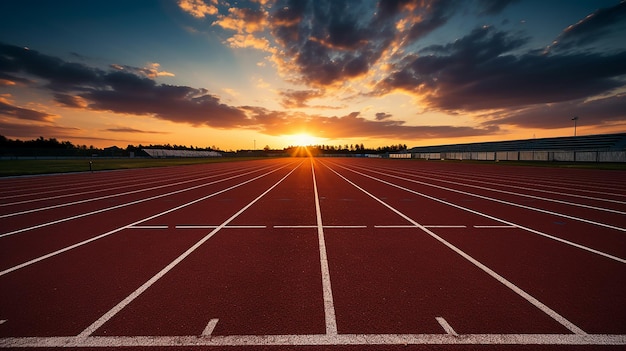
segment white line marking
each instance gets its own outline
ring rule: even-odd
[[[476,214],[483,217],[522,229],[531,233],[563,243],[613,260],[622,263],[626,263],[626,259],[621,258],[604,252],[569,241],[549,234],[502,219],[462,206],[431,196],[401,186],[363,173],[352,169],[341,166],[338,166],[344,169],[380,182],[434,201],[442,203],[465,211]],[[405,178],[395,177],[401,179]]]
[[[626,212],[607,208],[587,205],[573,202],[541,197],[523,193],[518,193],[499,189],[483,187],[481,186],[468,184],[467,182],[457,182],[449,180],[440,179],[447,176],[436,175],[439,182],[447,183],[469,187],[490,191],[542,200],[554,202],[572,206],[583,207],[601,211],[611,212],[619,214],[626,214]],[[591,200],[601,201],[622,204],[626,204],[626,202],[617,200],[599,198],[568,193],[544,190],[533,188],[531,191],[581,198]],[[529,191],[528,187],[517,186],[508,184],[506,188],[514,188]],[[409,174],[410,176],[424,179],[432,179],[434,176],[427,177],[415,174]],[[385,168],[392,172],[405,175],[407,174],[394,169]],[[480,183],[493,185],[491,183],[473,179],[469,181]],[[575,185],[568,188],[561,188],[567,190],[576,189]],[[609,195],[620,195],[613,193],[603,193]],[[532,184],[530,185],[534,186],[537,184]]]
[[[410,182],[444,190],[462,194],[508,205],[548,214],[586,223],[616,230],[626,232],[626,228],[612,225],[578,217],[534,207],[524,205],[512,202],[490,197],[455,189],[411,179],[376,171],[369,169],[370,172],[376,173]],[[349,169],[350,170],[357,173],[362,174],[362,173]],[[617,211],[621,213],[626,213],[626,212]],[[582,207],[588,207],[587,205]],[[347,169],[349,168],[341,167]],[[610,210],[612,212],[616,211]]]
[[[243,182],[224,189],[181,205],[156,214],[118,228],[75,244],[39,257],[2,271],[0,271],[0,277],[6,274],[33,264],[73,249],[116,233],[133,226],[172,212],[228,191],[256,180],[285,167],[281,167],[266,173],[255,177]]]
[[[467,228],[467,226],[463,225],[424,225],[425,228],[449,228],[454,229],[461,228]]]
[[[0,325],[5,323],[8,321],[4,319],[2,320],[0,320]]]
[[[211,319],[203,331],[201,335],[206,336],[211,336],[211,335],[219,320],[220,319]]]
[[[139,225],[135,225],[137,226],[131,226],[127,228],[130,229],[168,229],[168,226],[166,225],[143,225],[145,226]]]
[[[175,228],[178,229],[213,229],[219,227],[215,225],[176,225]],[[264,225],[233,225],[231,226],[224,226],[223,229],[264,229],[268,227]]]
[[[443,317],[436,317],[437,322],[441,325],[445,332],[449,335],[458,336],[458,335],[455,331]]]
[[[252,173],[258,172],[258,170],[242,174],[233,176],[215,181],[175,191],[154,196],[147,198],[141,199],[118,205],[72,216],[24,228],[1,234],[0,233],[0,238],[16,234],[30,230],[36,229],[60,223],[84,217],[120,208],[168,196],[192,190],[236,178]],[[265,174],[273,173],[271,171]]]
[[[235,346],[285,346],[362,345],[626,345],[626,335],[602,334],[581,335],[571,334],[465,334],[458,336],[446,334],[346,334],[332,335],[309,334],[305,335],[247,335],[213,336],[209,338],[204,338],[193,335],[189,336],[97,336],[84,338],[72,337],[22,337],[0,338],[0,348],[53,347],[77,348],[116,347],[120,348],[141,347],[154,347]]]
[[[361,229],[366,228],[369,226],[365,225],[323,225],[322,228],[325,229]],[[272,227],[278,229],[291,229],[312,228],[316,228],[320,227],[317,225],[276,225]]]
[[[80,333],[77,337],[85,339],[89,336],[145,291],[157,281],[192,253],[229,223],[250,207],[265,195],[277,186],[297,169],[301,165],[298,165],[273,185],[245,206],[238,211],[225,221],[217,228],[213,230],[169,264],[133,292]]]
[[[326,225],[322,227],[326,229],[360,229],[367,228],[367,225]]]
[[[149,191],[171,187],[189,183],[197,182],[208,179],[217,177],[221,175],[214,175],[182,181],[147,188],[143,188],[135,190],[120,193],[116,193],[108,195],[69,202],[43,207],[26,210],[18,212],[0,215],[0,218],[4,218],[9,217],[31,213],[47,210],[64,207],[96,201],[118,197]],[[62,197],[82,195],[84,193],[72,193],[74,194],[69,194],[46,198],[35,199],[34,201],[40,201],[49,200]],[[100,189],[95,192],[108,191],[112,189]],[[197,187],[201,187],[214,182],[202,184]],[[224,175],[235,172],[234,171],[222,173]],[[27,202],[31,202],[34,200],[30,200]]]
[[[519,227],[512,225],[511,225],[475,225],[472,227],[479,229],[515,229]]]
[[[562,316],[511,282],[471,256],[428,229],[424,227],[406,215],[367,191],[334,170],[327,166],[325,166],[340,177],[378,202],[391,210],[403,218],[421,229],[432,237],[452,250],[467,260],[504,285],[532,304],[575,334],[586,335],[584,331]]]
[[[423,227],[428,228],[443,228],[460,229],[467,228],[467,226],[463,225],[423,225]],[[398,228],[396,229],[411,228],[419,228],[413,225],[376,225],[373,227],[378,228],[387,228],[391,229]]]
[[[292,229],[311,228],[318,228],[318,226],[316,225],[274,225],[273,228],[278,229]]]
[[[320,261],[322,277],[323,296],[324,304],[326,328],[326,335],[338,335],[333,297],[330,278],[326,247],[325,243],[320,203],[314,168],[313,158],[310,157],[314,191],[318,238],[320,255]]]

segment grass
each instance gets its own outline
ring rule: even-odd
[[[90,158],[78,159],[50,159],[28,160],[0,160],[0,177],[58,173],[99,171],[121,169],[142,168],[176,166],[221,162],[242,161],[256,158],[248,158],[238,157],[236,158],[188,158],[158,159],[134,158],[88,159]],[[90,161],[92,162],[90,170]]]

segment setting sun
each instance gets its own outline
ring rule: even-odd
[[[288,141],[289,139],[289,144],[295,146],[308,146],[318,144],[320,143],[320,138],[313,136],[310,135],[306,133],[298,133],[300,134],[295,134],[287,136]]]

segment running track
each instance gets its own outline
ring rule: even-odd
[[[179,167],[0,179],[0,348],[73,348],[150,349],[164,347],[218,349],[228,346],[244,349],[282,350],[287,349],[379,350],[432,349],[560,349],[625,349],[626,337],[626,172],[500,166],[446,162],[369,159],[290,158]]]

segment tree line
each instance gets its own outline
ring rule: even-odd
[[[193,150],[202,151],[217,151],[225,154],[236,155],[240,153],[248,153],[252,150],[224,151],[215,146],[207,147],[200,147],[172,144],[128,145],[125,149],[114,146],[106,148],[98,148],[91,145],[76,145],[69,141],[60,141],[55,138],[45,138],[41,136],[36,139],[23,141],[18,139],[10,139],[0,134],[0,156],[32,157],[43,156],[88,157],[94,156],[117,157],[127,157],[133,154],[137,156],[148,156],[141,149]],[[407,149],[407,144],[401,144],[371,148],[365,147],[363,143],[358,144],[332,145],[315,145],[307,147],[310,153],[315,154],[376,154],[403,151]],[[267,145],[263,150],[255,151],[269,155],[286,154],[293,155],[300,147],[292,146],[282,149],[272,149]]]

